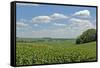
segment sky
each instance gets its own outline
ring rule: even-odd
[[[21,3],[17,3],[16,6],[16,34],[17,32],[16,36],[18,37],[25,38],[42,38],[46,37],[57,38],[77,38],[80,34],[81,36],[82,32],[86,31],[88,29],[96,29],[96,8],[94,7],[89,7],[75,6],[71,6],[55,5],[49,5],[37,4]]]

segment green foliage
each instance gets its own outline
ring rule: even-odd
[[[63,41],[58,41],[60,42],[55,41],[51,41],[47,42],[48,41],[42,42],[35,42],[31,43],[27,42],[17,42],[16,47],[16,64],[19,65],[25,65],[40,64],[47,64],[58,63],[62,63],[77,62],[91,61],[95,61],[96,59],[96,42],[94,42],[83,44],[78,44],[82,46],[79,46],[73,42],[76,40],[65,40]],[[78,46],[75,46],[76,45]]]
[[[96,30],[94,29],[90,29],[86,30],[86,31],[82,33],[83,34],[79,36],[76,40],[76,44],[87,43],[87,42],[96,41]]]

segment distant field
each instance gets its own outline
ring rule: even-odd
[[[62,63],[77,62],[93,61],[97,60],[96,59],[96,42],[92,42],[83,44],[76,45],[75,42],[75,40],[70,40],[72,39],[68,40],[65,39],[61,40],[63,39],[56,40],[58,39],[51,40],[53,39],[49,40],[51,39],[47,40],[49,39],[43,40],[39,40],[38,38],[38,41],[34,41],[36,40],[32,41],[32,40],[27,42],[28,41],[20,41],[22,40],[18,41],[17,39],[16,48],[16,64],[19,65],[25,65],[40,64],[47,64],[58,63]]]

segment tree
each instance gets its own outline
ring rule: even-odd
[[[89,29],[85,31],[82,33],[83,34],[79,36],[76,40],[76,44],[87,43],[87,42],[96,41],[96,35],[97,37],[96,30],[97,29]]]

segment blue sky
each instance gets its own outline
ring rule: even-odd
[[[18,3],[17,2],[16,11],[16,16],[17,32],[17,37],[32,38],[40,38],[44,37],[61,38],[75,38],[81,34],[82,34],[82,32],[88,29],[94,28],[95,30],[96,26],[96,8],[94,7],[85,7],[71,6],[67,6],[51,5],[34,4]]]

